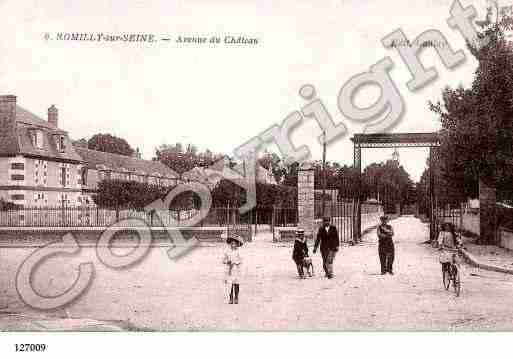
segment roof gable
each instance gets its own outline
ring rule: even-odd
[[[16,111],[14,133],[9,133],[0,130],[0,154],[7,155],[19,155],[43,157],[56,160],[81,162],[80,156],[75,152],[66,132],[56,127],[29,111],[16,104]],[[43,139],[43,148],[37,148],[32,144],[30,131],[41,131]],[[65,150],[61,152],[57,147],[54,136],[64,136]]]

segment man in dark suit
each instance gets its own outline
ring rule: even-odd
[[[323,267],[325,272],[325,276],[330,279],[333,278],[333,263],[335,255],[339,248],[340,244],[339,236],[336,227],[330,224],[330,218],[324,218],[322,226],[319,228],[314,246],[313,253],[316,253],[317,249],[320,243],[320,249],[323,262]]]
[[[388,223],[389,219],[386,215],[379,218],[381,222],[377,229],[378,243],[378,250],[381,267],[381,274],[384,275],[388,273],[392,275],[394,274],[393,270],[393,266],[395,251],[393,239],[394,233],[392,226]]]

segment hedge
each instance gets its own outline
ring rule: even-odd
[[[96,205],[103,208],[127,208],[142,209],[149,204],[160,198],[164,198],[175,186],[169,187],[165,187],[132,181],[112,180],[105,180],[99,184],[97,193],[93,195],[93,199]],[[280,185],[257,183],[256,188],[257,206],[262,207],[280,206],[283,207],[297,207],[297,188]],[[221,180],[215,187],[212,192],[213,207],[243,206],[246,201],[245,190],[241,187],[228,180]],[[194,207],[199,208],[200,204],[199,196],[191,192],[184,192],[175,198],[169,207],[176,208],[190,208]]]

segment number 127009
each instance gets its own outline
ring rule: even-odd
[[[46,344],[15,344],[15,351],[18,352],[44,352],[47,348]]]

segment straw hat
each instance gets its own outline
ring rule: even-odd
[[[238,245],[241,246],[244,244],[244,240],[243,239],[240,235],[236,234],[229,234],[227,238],[227,244],[229,244],[233,241],[237,242]]]

